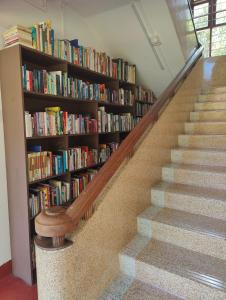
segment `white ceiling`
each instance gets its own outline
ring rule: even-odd
[[[94,15],[120,7],[128,4],[134,2],[134,0],[85,0],[66,0],[65,2],[75,9],[77,13],[84,17],[88,17]]]

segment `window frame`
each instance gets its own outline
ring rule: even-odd
[[[216,11],[217,0],[200,0],[194,1],[196,0],[191,0],[191,5],[193,17],[194,20],[200,17],[194,17],[194,7],[199,5],[202,4],[208,3],[209,4],[208,15],[208,26],[203,27],[199,28],[196,29],[197,32],[200,31],[208,29],[210,30],[210,38],[209,53],[209,57],[211,57],[212,51],[212,29],[216,27],[220,27],[226,25],[226,21],[219,24],[216,24],[216,15],[217,13],[225,11],[226,13],[226,9],[224,10]]]

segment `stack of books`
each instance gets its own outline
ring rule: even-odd
[[[136,66],[134,65],[132,65],[120,58],[118,58],[113,60],[117,65],[117,79],[120,80],[125,81],[130,83],[135,84],[136,80]]]
[[[11,28],[5,32],[3,34],[4,47],[8,47],[13,46],[17,44],[23,45],[28,47],[32,47],[31,29],[30,31],[30,29],[19,25],[18,25]]]
[[[94,165],[98,164],[98,151],[99,150],[90,148],[87,146],[80,146],[82,147],[70,148],[68,151],[68,161],[69,171],[75,171],[79,169],[90,167]]]

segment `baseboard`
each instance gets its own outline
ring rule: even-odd
[[[12,274],[12,262],[11,260],[7,262],[1,266],[0,267],[0,280],[8,275]]]

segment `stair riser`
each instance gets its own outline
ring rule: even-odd
[[[185,133],[190,134],[226,134],[226,123],[211,123],[213,124],[207,123],[185,123]]]
[[[210,135],[204,136],[206,135],[200,135],[196,136],[194,135],[179,135],[178,138],[178,145],[181,147],[200,148],[218,149],[222,150],[226,150],[226,135],[224,136]]]
[[[200,102],[209,102],[213,101],[211,102],[222,101],[226,101],[226,93],[221,93],[223,94],[213,94],[203,95],[199,95],[198,100]]]
[[[226,242],[223,238],[216,237],[190,230],[183,229],[179,227],[171,226],[166,224],[151,220],[140,217],[138,217],[138,230],[139,234],[159,240],[165,242],[169,243],[191,250],[216,257],[222,259],[226,259],[226,251],[222,251],[226,246]]]
[[[175,150],[171,150],[171,161],[175,163],[190,164],[200,165],[217,166],[226,166],[226,152],[221,152],[213,153],[206,151],[199,151],[185,150],[187,151],[181,150],[177,150],[173,149]]]
[[[206,90],[205,90],[200,91],[204,94],[217,94],[226,93],[226,87],[224,86],[220,87],[216,87],[210,88]]]
[[[151,194],[151,201],[153,205],[163,207],[179,210],[191,213],[210,217],[226,221],[226,203],[219,200],[193,196],[184,194],[174,193],[169,192],[155,189],[152,189]]]
[[[199,186],[219,189],[226,190],[226,174],[222,173],[207,172],[184,169],[178,169],[163,167],[162,170],[162,177],[163,181],[165,181],[183,184]]]
[[[195,111],[200,111],[217,110],[225,110],[226,108],[226,102],[209,102],[207,103],[195,103],[194,105]]]
[[[191,112],[190,115],[190,120],[193,121],[226,121],[226,111],[201,111],[199,112]]]
[[[225,293],[215,289],[213,289],[202,284],[178,275],[174,274],[162,269],[156,267],[152,265],[149,265],[140,261],[136,261],[136,278],[146,283],[151,283],[153,285],[162,289],[179,297],[189,300],[195,300],[193,299],[200,300],[225,300]]]

